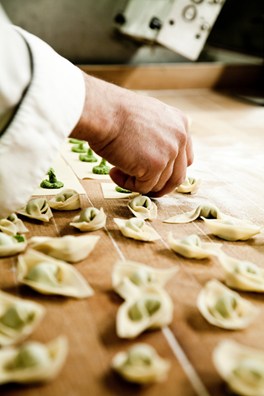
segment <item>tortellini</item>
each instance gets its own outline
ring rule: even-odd
[[[159,356],[154,348],[147,344],[139,343],[132,346],[128,351],[124,352],[120,352],[115,355],[112,361],[112,367],[121,377],[130,382],[141,384],[145,384],[159,382],[166,380],[170,366],[169,362]]]
[[[194,194],[198,189],[201,181],[198,179],[193,178],[191,177],[187,177],[185,181],[180,185],[177,187],[175,191],[179,193],[186,194]]]
[[[15,213],[13,213],[6,218],[0,219],[0,231],[1,231],[9,235],[13,235],[26,233],[29,231],[28,230],[21,219],[19,219]]]
[[[26,383],[50,381],[57,376],[65,361],[68,351],[68,343],[66,338],[61,336],[55,339],[47,344],[43,344],[38,342],[28,342],[18,347],[7,347],[0,350],[0,384],[11,382],[22,383]]]
[[[153,241],[160,239],[159,235],[153,228],[146,224],[144,220],[143,219],[135,218],[131,218],[127,220],[124,219],[114,218],[114,221],[123,235],[126,237],[138,240],[150,242]]]
[[[138,195],[128,202],[128,207],[133,214],[137,217],[145,220],[147,219],[151,220],[156,218],[157,216],[157,207],[156,205],[149,197],[141,195]]]
[[[50,257],[46,255],[31,249],[27,251],[27,253],[18,257],[17,274],[17,278],[19,282],[25,284],[43,294],[54,294],[78,298],[84,298],[92,295],[93,291],[87,282],[79,272],[71,265],[59,260]]]
[[[81,231],[94,231],[104,227],[106,223],[106,216],[104,212],[103,208],[98,209],[94,207],[89,207],[87,208],[82,210],[78,216],[74,217],[72,222],[69,224],[72,226],[79,229]]]
[[[217,257],[225,272],[225,281],[228,286],[236,289],[248,291],[259,292],[264,292],[264,269],[251,262],[240,260],[223,254]]]
[[[62,237],[33,237],[29,240],[29,244],[32,248],[45,254],[49,255],[58,259],[67,261],[73,263],[80,261],[86,258],[90,253],[93,249],[100,238],[99,236],[90,236],[86,235],[78,236],[67,235]]]
[[[198,296],[197,305],[201,313],[208,322],[216,326],[227,329],[244,329],[253,321],[259,312],[259,310],[248,301],[243,298],[237,293],[231,290],[218,281],[216,280],[212,280],[207,283]]]
[[[200,205],[195,209],[191,211],[176,215],[165,220],[162,222],[176,224],[187,223],[191,222],[201,217],[218,219],[223,217],[223,215],[220,211],[215,205],[208,204],[204,205]]]
[[[261,232],[261,227],[247,222],[239,219],[233,218],[230,216],[222,219],[212,220],[203,219],[209,230],[213,235],[217,236],[222,239],[229,241],[247,240],[257,234]]]
[[[117,314],[117,335],[121,338],[133,338],[137,336],[147,329],[151,328],[160,328],[171,323],[173,316],[173,304],[171,299],[167,293],[161,288],[151,286],[144,288],[141,293],[136,296],[125,301],[120,307]]]
[[[31,301],[15,297],[7,293],[0,291],[0,345],[5,346],[13,344],[18,342],[32,333],[43,317],[46,310],[41,305]]]
[[[23,236],[19,235],[15,236],[7,235],[6,233],[0,232],[0,257],[4,257],[11,256],[24,251],[26,249],[27,245],[26,239]]]
[[[264,352],[259,350],[248,347],[231,340],[223,340],[215,349],[213,355],[213,361],[218,372],[223,379],[227,384],[231,391],[235,392],[235,394],[245,396],[264,396]]]
[[[53,216],[52,212],[46,199],[44,198],[36,198],[30,200],[25,207],[19,210],[18,213],[24,216],[41,221],[45,222],[49,222],[49,221]]]
[[[54,197],[48,201],[49,205],[52,209],[64,211],[76,210],[80,208],[81,207],[80,196],[75,190],[71,189],[67,189],[63,190]]]
[[[137,295],[140,294],[142,289],[149,286],[158,286],[163,287],[171,278],[178,270],[178,268],[156,269],[143,264],[132,261],[126,260],[128,261],[120,261],[115,264],[112,274],[112,284],[114,289],[119,295],[125,299],[128,299]]]
[[[220,247],[223,245],[202,242],[198,235],[194,234],[188,236],[182,239],[175,239],[172,233],[169,233],[168,238],[168,243],[171,249],[175,252],[184,257],[188,258],[199,259],[203,259],[208,258],[214,255],[218,255],[220,251]]]

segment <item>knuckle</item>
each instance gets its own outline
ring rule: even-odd
[[[151,166],[149,168],[149,174],[150,172],[156,176],[156,174],[163,170],[166,164],[166,162],[164,158],[162,157],[156,157],[155,159],[154,157],[151,163]]]
[[[136,191],[142,194],[148,194],[151,189],[148,184],[140,182],[136,182]]]
[[[179,147],[185,147],[187,144],[188,140],[186,132],[184,129],[178,131],[178,137]]]

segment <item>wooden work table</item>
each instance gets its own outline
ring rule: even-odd
[[[112,221],[113,217],[131,217],[126,205],[128,200],[104,200],[99,181],[84,180],[82,183],[87,193],[82,205],[103,207],[108,217],[106,229],[91,233],[101,236],[100,241],[88,258],[75,266],[87,279],[95,291],[95,296],[83,300],[41,295],[17,284],[15,273],[16,258],[0,259],[0,288],[24,298],[31,298],[47,307],[47,314],[30,339],[46,342],[61,334],[65,334],[69,341],[69,353],[65,366],[57,378],[50,384],[29,386],[7,385],[0,387],[0,396],[108,396],[112,395],[173,396],[222,396],[228,394],[212,363],[212,351],[219,341],[226,338],[234,339],[246,345],[264,350],[264,303],[262,294],[240,293],[260,308],[260,314],[254,323],[245,330],[239,331],[222,330],[207,323],[196,308],[196,298],[203,285],[213,277],[223,281],[223,272],[216,259],[204,260],[194,260],[184,259],[169,250],[166,243],[168,231],[173,231],[176,238],[196,233],[206,241],[222,242],[224,251],[228,254],[264,265],[264,233],[244,242],[224,242],[208,234],[202,220],[182,225],[164,224],[161,220],[180,212],[192,209],[202,202],[213,202],[225,213],[264,225],[264,154],[264,109],[241,101],[233,97],[206,89],[186,90],[177,90],[142,92],[184,110],[192,119],[191,131],[193,136],[195,155],[195,161],[188,174],[201,178],[202,182],[196,195],[179,194],[157,200],[159,218],[151,223],[163,239],[152,244],[127,239],[121,235]],[[122,300],[111,289],[111,272],[114,262],[124,258],[135,260],[157,268],[179,266],[179,271],[170,281],[166,288],[173,299],[175,308],[173,322],[168,328],[144,333],[134,341],[122,340],[117,337],[115,330],[115,316]],[[160,355],[170,360],[171,368],[167,382],[145,387],[127,384],[110,371],[110,362],[115,353],[132,345],[135,341],[146,342],[154,345]],[[79,233],[67,225],[76,212],[54,212],[54,220],[45,225],[24,220],[32,235],[47,235],[54,236]]]

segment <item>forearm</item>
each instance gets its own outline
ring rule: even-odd
[[[86,93],[85,98],[85,103],[81,117],[78,123],[71,133],[71,136],[81,139],[87,140],[91,146],[95,146],[95,150],[99,151],[102,146],[106,145],[114,138],[116,126],[121,124],[122,120],[122,99],[120,96],[120,90],[117,86],[91,76],[84,73],[85,89]],[[116,95],[114,93],[118,91]]]

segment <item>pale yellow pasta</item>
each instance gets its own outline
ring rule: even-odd
[[[26,337],[31,334],[40,322],[44,315],[45,311],[44,307],[39,304],[32,301],[26,300],[19,298],[7,293],[0,291],[0,345],[5,346],[14,344],[22,340]]]
[[[26,249],[27,245],[26,239],[22,236],[21,235],[15,236],[7,235],[6,233],[0,232],[0,257],[2,257],[11,256],[22,252]]]
[[[45,222],[49,222],[49,221],[53,216],[52,212],[50,208],[46,199],[44,198],[34,198],[36,199],[31,199],[24,208],[20,209],[17,213],[30,218]]]
[[[174,190],[178,193],[187,194],[192,194],[196,193],[198,189],[201,182],[200,180],[192,177],[187,177],[185,181]]]
[[[251,303],[243,298],[237,293],[231,290],[218,281],[216,280],[210,280],[201,291],[198,297],[197,304],[198,308],[203,316],[210,324],[227,329],[243,329],[249,326],[255,319],[259,312],[259,310]]]
[[[0,231],[1,231],[9,235],[13,235],[26,233],[29,231],[28,230],[21,219],[19,219],[15,213],[13,213],[6,218],[0,219]]]
[[[139,343],[134,345],[125,352],[120,352],[115,355],[112,361],[112,367],[121,377],[130,382],[141,384],[146,384],[165,381],[167,377],[170,366],[169,362],[159,356],[154,348],[147,344]]]
[[[84,232],[87,231],[94,231],[104,227],[106,223],[106,216],[104,212],[103,208],[98,209],[93,207],[88,207],[90,208],[83,209],[80,213],[80,214],[74,217],[72,222],[69,224],[72,226],[79,229],[79,230]]]
[[[85,259],[91,252],[100,238],[99,236],[91,235],[74,236],[70,235],[68,235],[61,237],[43,237],[39,236],[33,237],[29,240],[29,245],[35,250],[39,251],[43,253],[59,259],[74,263]]]
[[[194,234],[188,236],[182,239],[175,239],[172,233],[169,233],[168,238],[168,243],[170,248],[175,252],[182,256],[187,258],[198,259],[203,259],[208,258],[212,256],[217,256],[220,252],[221,244],[217,244],[202,242],[198,235]]]
[[[219,374],[226,383],[231,391],[237,395],[246,396],[264,396],[264,351],[262,350],[251,348],[231,340],[224,340],[218,344],[213,353],[213,358],[214,364]]]
[[[114,221],[123,235],[128,238],[136,239],[137,240],[149,242],[154,241],[160,239],[160,237],[158,233],[153,228],[146,224],[144,220],[143,219],[135,218],[131,218],[127,220],[125,219],[113,218]]]
[[[18,347],[7,347],[0,350],[0,384],[3,384],[11,382],[22,383],[45,382],[54,379],[62,368],[68,352],[68,343],[66,337],[61,336],[46,344],[30,341]]]
[[[251,262],[246,261],[237,259],[226,255],[222,254],[217,257],[224,270],[225,274],[225,283],[230,287],[240,290],[250,291],[257,292],[264,292],[264,269]]]
[[[165,220],[162,222],[176,224],[187,223],[191,222],[201,217],[210,218],[221,218],[224,216],[216,206],[211,204],[203,204],[205,205],[200,205],[195,209],[191,211],[179,214],[171,217]]]
[[[77,210],[81,207],[80,196],[77,191],[76,191],[72,189],[65,189],[63,190],[48,201],[49,205],[52,209],[63,211]]]
[[[112,282],[113,288],[119,295],[125,299],[128,299],[137,295],[140,294],[142,289],[149,286],[157,286],[164,287],[167,282],[173,277],[178,270],[178,268],[176,267],[162,269],[158,269],[133,261],[127,260],[125,261],[118,261],[115,265],[112,274]]]
[[[261,232],[261,227],[247,222],[245,221],[228,216],[228,217],[222,219],[212,220],[207,219],[203,218],[204,221],[210,232],[214,235],[220,238],[228,241],[232,241],[247,240],[252,237]]]
[[[166,291],[159,287],[150,286],[142,290],[141,294],[129,299],[122,304],[119,309],[117,315],[117,335],[121,338],[133,338],[137,336],[147,329],[156,328],[160,328],[171,323],[173,316],[173,303]]]
[[[129,201],[128,206],[128,207],[133,214],[137,217],[146,220],[151,220],[156,218],[157,216],[157,207],[156,205],[149,197],[141,195],[138,195]]]
[[[78,298],[83,298],[91,296],[93,294],[93,290],[81,274],[71,265],[65,262],[51,257],[39,252],[29,249],[26,254],[18,256],[17,273],[17,281],[26,285],[44,294],[54,294]]]

